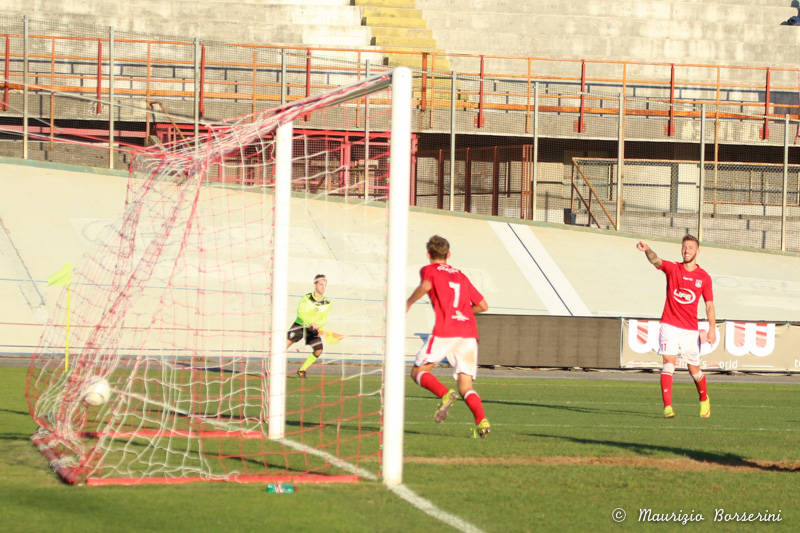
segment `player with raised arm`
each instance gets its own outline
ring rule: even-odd
[[[323,352],[323,345],[320,335],[320,331],[327,323],[329,317],[331,302],[325,295],[327,280],[324,274],[317,274],[314,278],[314,290],[304,295],[298,304],[296,321],[290,326],[287,336],[286,348],[305,337],[305,344],[311,346],[313,353],[309,356],[296,373],[298,377],[305,378],[307,369],[316,362]]]
[[[434,366],[446,358],[453,368],[459,393],[471,411],[475,420],[474,437],[484,438],[489,434],[491,426],[484,413],[481,398],[472,387],[477,371],[478,349],[478,333],[474,314],[486,311],[488,306],[484,298],[461,271],[447,264],[450,254],[448,240],[435,234],[428,241],[426,247],[430,263],[420,269],[421,282],[407,300],[407,312],[412,304],[427,294],[431,301],[435,315],[435,324],[432,333],[418,353],[410,375],[416,383],[434,393],[441,401],[434,417],[436,424],[444,421],[451,406],[457,401],[458,395],[455,390],[447,388],[430,372]]]
[[[710,415],[710,402],[707,392],[706,379],[700,367],[700,348],[701,338],[698,331],[697,310],[700,296],[704,299],[709,328],[706,341],[712,345],[716,340],[716,323],[711,276],[695,262],[700,245],[698,239],[690,234],[683,237],[681,252],[683,261],[679,263],[663,260],[645,243],[641,241],[636,244],[637,249],[644,252],[649,262],[666,275],[666,298],[661,320],[659,339],[659,353],[662,357],[663,366],[660,379],[664,409],[664,417],[669,418],[675,417],[672,402],[673,375],[677,356],[681,355],[686,361],[699,395],[700,405],[700,416],[707,419]]]

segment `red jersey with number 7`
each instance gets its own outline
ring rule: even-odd
[[[428,293],[435,313],[435,324],[432,334],[436,337],[451,337],[478,338],[477,324],[472,310],[472,306],[481,302],[484,298],[461,271],[445,263],[432,263],[421,268],[420,277],[422,281],[428,280],[432,286]]]

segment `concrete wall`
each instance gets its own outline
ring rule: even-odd
[[[452,263],[468,273],[494,313],[659,318],[664,298],[664,280],[634,247],[635,237],[539,223],[532,225],[413,210],[409,222],[409,244],[406,290],[409,294],[418,282],[418,270],[426,261],[424,243],[434,232],[446,236],[452,244]],[[46,278],[70,259],[79,269],[85,255],[95,249],[99,230],[122,214],[127,179],[119,174],[99,174],[81,168],[0,160],[0,301],[0,355],[32,353],[38,344],[43,324],[56,313],[56,302],[64,296],[61,287],[46,287]],[[321,271],[329,276],[328,293],[337,305],[329,327],[351,337],[329,349],[330,358],[351,357],[355,353],[379,359],[382,309],[382,281],[386,262],[380,252],[385,242],[385,211],[380,207],[298,198],[292,201],[289,315],[301,294],[309,290],[311,277]],[[702,246],[699,263],[713,275],[718,319],[800,321],[800,257]],[[420,302],[408,314],[406,353],[410,358],[421,345],[421,336],[430,332],[433,317],[428,303]],[[649,243],[662,258],[679,259],[679,243],[654,241]],[[263,213],[270,213],[271,197],[263,195]],[[235,209],[237,199],[229,198],[230,208]]]
[[[141,0],[134,2],[118,2],[106,0],[71,1],[49,0],[7,0],[4,4],[4,15],[25,14],[30,17],[82,25],[114,26],[117,31],[178,36],[182,39],[196,38],[226,42],[250,42],[276,44],[297,44],[344,47],[367,47],[370,43],[371,35],[368,28],[361,26],[361,11],[347,0],[228,0],[206,1],[174,0],[167,2],[156,0]]]
[[[451,0],[416,0],[439,46],[451,52],[458,52],[580,59],[631,60],[653,62],[796,67],[795,49],[800,40],[798,28],[779,24],[798,12],[788,0],[722,0],[711,2],[696,0],[600,0],[589,2],[562,0],[544,3],[507,0],[466,0],[459,2],[456,11]],[[466,61],[452,58],[455,69],[462,69]],[[538,63],[539,72],[553,70],[554,66]],[[593,66],[593,75],[600,75],[604,68]],[[739,72],[738,78],[749,78],[748,72]],[[526,69],[526,64],[516,63],[517,70]],[[640,75],[652,75],[658,73],[642,71]],[[610,65],[605,71],[616,70]]]

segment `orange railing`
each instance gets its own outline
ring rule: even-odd
[[[533,86],[536,82],[561,89],[541,95],[541,111],[577,113],[576,133],[584,132],[586,115],[615,112],[600,105],[609,96],[596,94],[600,89],[616,96],[620,91],[632,98],[642,91],[665,106],[661,109],[629,107],[625,114],[667,117],[667,135],[673,134],[675,117],[698,115],[692,107],[700,103],[713,104],[708,118],[760,118],[764,121],[787,113],[798,116],[798,103],[775,103],[771,96],[778,92],[799,94],[798,84],[789,80],[800,75],[800,69],[629,61],[561,59],[534,57],[458,54],[341,48],[228,44],[200,44],[199,87],[201,113],[206,111],[207,100],[249,100],[253,111],[262,106],[276,105],[283,89],[288,101],[335,87],[336,75],[363,77],[363,59],[385,54],[408,57],[409,63],[418,62],[423,68],[416,77],[415,98],[418,109],[431,112],[450,107],[449,89],[441,82],[452,74],[440,68],[446,62],[459,62],[456,108],[476,111],[474,127],[486,127],[485,113],[490,110],[526,113],[526,126],[533,107]],[[122,70],[115,74],[115,95],[144,99],[147,109],[152,99],[173,97],[194,98],[194,80],[177,72],[194,70],[194,42],[139,39],[116,39],[114,63]],[[67,35],[30,34],[29,61],[50,65],[49,72],[36,69],[30,89],[79,94],[101,98],[108,95],[109,38]],[[9,109],[9,91],[23,88],[21,33],[0,33],[6,39],[3,53],[2,110]],[[265,79],[265,72],[279,72],[281,52],[289,55],[286,68],[293,73],[293,81]],[[81,72],[63,66],[96,64],[95,72]],[[558,101],[571,95],[576,100],[571,106]],[[762,138],[768,138],[769,128],[762,129]],[[174,75],[156,74],[161,69]],[[330,60],[331,53],[342,60]]]

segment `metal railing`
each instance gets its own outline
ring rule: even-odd
[[[419,59],[422,69],[414,72],[414,121],[417,133],[440,134],[439,141],[430,135],[414,156],[414,197],[419,205],[534,220],[563,221],[564,209],[577,213],[580,203],[596,225],[668,236],[709,228],[712,241],[738,243],[732,224],[719,226],[723,217],[746,216],[751,221],[769,221],[755,247],[800,251],[794,189],[789,155],[799,138],[797,69],[582,60],[357,49],[232,44],[160,38],[93,27],[78,28],[48,22],[0,17],[1,69],[0,138],[22,140],[21,157],[61,158],[57,150],[32,154],[28,144],[69,141],[84,148],[77,162],[97,166],[102,159],[110,167],[120,166],[119,155],[148,144],[156,135],[181,136],[188,143],[210,124],[255,113],[356,81],[387,68],[381,64],[385,54]],[[743,144],[783,150],[784,164],[773,154],[759,165],[777,165],[760,188],[737,181],[717,187],[727,165],[741,165],[730,147]],[[625,158],[626,143],[677,143],[698,154],[698,163],[681,158],[659,167],[662,157],[653,151],[653,159]],[[605,167],[602,187],[587,169],[585,155],[572,165],[581,138],[597,141],[601,155],[614,162]],[[367,101],[351,106],[353,131],[381,131],[381,126],[365,124]],[[457,72],[441,69],[446,60],[466,67]],[[466,147],[463,139],[478,135],[493,135]],[[0,145],[4,155],[17,155],[17,146]],[[775,238],[774,217],[780,218],[780,238]],[[369,106],[385,105],[378,97],[370,97]],[[706,149],[713,147],[713,155],[705,163]],[[633,191],[650,191],[648,199]],[[581,179],[569,177],[575,167]],[[706,196],[701,204],[693,195]]]
[[[114,77],[113,90],[120,97],[144,99],[146,106],[156,98],[192,99],[197,88],[201,116],[206,115],[208,100],[248,102],[252,113],[264,106],[300,98],[344,84],[341,80],[362,78],[364,60],[370,60],[376,70],[385,56],[420,65],[415,81],[415,103],[422,112],[448,109],[451,71],[440,68],[456,61],[465,68],[459,69],[456,108],[473,112],[473,123],[477,129],[492,128],[485,115],[489,112],[511,112],[531,115],[533,103],[533,87],[538,81],[542,88],[540,109],[577,114],[576,133],[586,132],[586,117],[610,112],[603,104],[608,93],[657,99],[669,105],[661,109],[629,109],[627,113],[667,118],[666,135],[673,136],[678,118],[697,115],[681,113],[680,105],[713,104],[709,115],[728,119],[761,114],[761,120],[798,114],[799,68],[790,68],[508,56],[323,47],[281,46],[204,42],[188,39],[160,39],[96,28],[92,35],[82,35],[72,27],[34,20],[0,17],[0,41],[3,45],[2,111],[9,108],[11,91],[22,89],[25,61],[30,65],[31,89],[91,95],[99,100],[111,96],[110,74]],[[565,103],[561,94],[567,89],[577,97]],[[761,134],[768,139],[768,127]],[[529,133],[530,116],[525,118]]]
[[[598,228],[606,228],[598,220],[592,208],[592,203],[593,197],[597,207],[598,205],[612,229],[618,229],[618,223],[610,213],[602,199],[595,190],[591,182],[586,176],[582,168],[576,158],[572,158],[572,167],[570,193],[570,212],[576,212],[576,202],[580,202],[585,209],[589,219],[589,225],[593,225]],[[580,182],[585,187],[588,192],[585,197],[581,192]],[[576,173],[581,180],[576,184]]]

